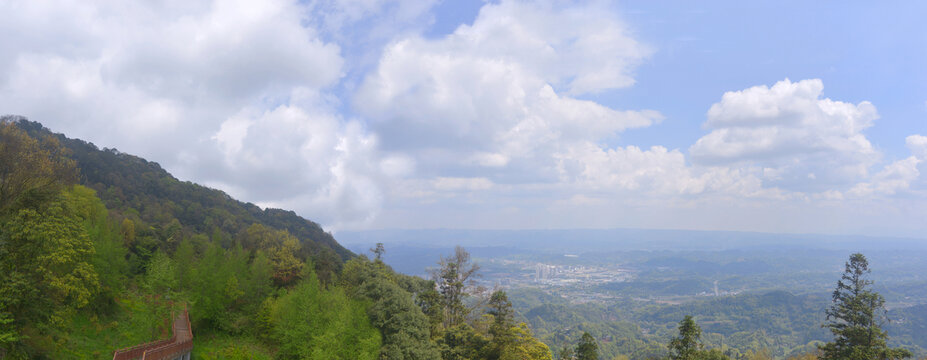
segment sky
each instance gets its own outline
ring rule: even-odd
[[[332,231],[392,228],[530,229],[645,228],[927,237],[927,26],[922,20],[927,2],[760,1],[439,1],[349,0],[287,1],[192,0],[139,2],[1,0],[0,11],[0,113],[22,115],[57,132],[156,161],[177,177],[222,190],[238,199],[266,207],[290,209]]]

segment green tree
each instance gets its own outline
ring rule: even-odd
[[[823,326],[831,331],[835,339],[820,347],[822,354],[821,359],[842,359],[851,360],[874,359],[898,359],[910,357],[911,353],[904,349],[886,347],[887,333],[879,326],[885,317],[884,298],[879,294],[868,289],[872,282],[866,278],[870,271],[866,257],[859,252],[851,255],[845,266],[845,270],[832,295],[833,304],[825,311],[827,322]]]
[[[367,312],[372,324],[379,330],[382,336],[382,344],[380,354],[381,359],[411,360],[440,358],[440,353],[435,343],[431,341],[428,319],[413,299],[412,294],[397,284],[396,279],[402,278],[388,269],[385,264],[368,260],[364,255],[346,262],[340,281],[354,297],[368,300],[372,303]]]
[[[84,210],[93,208],[92,204],[85,203],[96,199],[86,197],[82,187],[77,186],[68,191],[60,193],[48,202],[38,207],[17,208],[9,217],[2,219],[0,234],[0,321],[6,322],[1,333],[7,344],[0,345],[8,348],[18,336],[19,330],[26,324],[49,324],[59,327],[71,311],[84,307],[89,303],[99,289],[99,278],[93,266],[94,248],[85,225],[88,215]]]
[[[135,224],[130,218],[125,218],[122,220],[120,232],[123,238],[123,241],[126,246],[130,247],[134,245],[136,235]]]
[[[576,360],[598,360],[598,345],[595,339],[592,335],[585,331],[576,347],[575,354]]]
[[[366,314],[366,305],[362,302],[350,299],[340,287],[325,290],[313,273],[279,299],[273,308],[271,317],[275,327],[276,340],[279,344],[279,354],[282,358],[327,360],[331,359],[352,360],[376,360],[380,351],[381,339],[379,332],[372,325]]]
[[[488,314],[493,317],[493,322],[489,329],[489,334],[495,338],[504,338],[512,335],[510,330],[513,326],[513,311],[511,302],[508,299],[506,292],[502,290],[497,290],[492,293],[489,302],[489,309]]]
[[[33,198],[46,199],[59,193],[65,186],[76,183],[77,173],[74,161],[67,157],[68,151],[51,135],[46,136],[40,141],[28,136],[26,132],[19,128],[15,122],[22,119],[15,117],[1,117],[0,122],[0,216],[14,208],[27,206],[21,202]]]
[[[670,359],[675,360],[693,360],[698,359],[700,354],[702,345],[700,342],[701,330],[690,315],[686,315],[683,320],[678,324],[679,335],[672,338],[668,346],[670,353]]]
[[[441,359],[446,360],[461,360],[480,359],[484,357],[485,349],[489,344],[490,340],[483,335],[474,330],[469,324],[464,323],[447,329],[443,332],[442,337],[438,339],[438,343],[441,353]]]
[[[512,334],[512,342],[501,355],[500,360],[552,360],[552,355],[548,346],[540,341],[532,335],[532,334],[526,323],[521,323],[517,326],[513,326],[510,331]]]
[[[163,251],[158,251],[152,258],[147,269],[144,284],[151,292],[159,294],[166,293],[177,290],[177,281],[174,263]]]
[[[453,255],[447,258],[442,256],[438,264],[440,266],[432,271],[432,278],[436,283],[442,298],[442,304],[444,309],[443,320],[443,327],[447,328],[455,326],[464,322],[471,309],[464,304],[464,300],[470,295],[471,290],[476,288],[475,280],[480,265],[470,262],[470,254],[463,248],[457,245]]]
[[[269,228],[257,223],[255,223],[246,230],[244,240],[244,246],[247,248],[258,248],[265,252],[270,260],[274,267],[274,280],[278,285],[285,286],[298,280],[299,275],[303,270],[303,263],[298,259],[296,255],[299,249],[299,243],[297,239],[286,231]]]
[[[488,359],[502,359],[504,354],[509,354],[514,353],[515,339],[512,304],[508,299],[506,293],[501,290],[497,290],[490,296],[488,314],[492,316],[493,321],[489,328],[488,332],[491,337],[490,347]]]

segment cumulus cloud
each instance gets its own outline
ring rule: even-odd
[[[880,155],[861,131],[871,126],[878,114],[874,106],[866,101],[854,104],[822,98],[823,84],[821,80],[814,79],[792,82],[787,79],[770,87],[760,86],[725,93],[720,102],[710,106],[705,127],[712,130],[688,149],[693,163],[701,165],[748,166],[762,169],[764,185],[797,191],[820,191],[849,184],[868,176],[868,169],[878,161]]]
[[[862,198],[874,195],[890,195],[909,190],[920,178],[921,170],[927,170],[922,168],[927,156],[927,137],[920,135],[911,135],[906,138],[906,144],[912,154],[910,157],[890,163],[869,179],[854,186],[848,193],[855,197]]]
[[[686,163],[685,156],[678,150],[669,150],[661,146],[654,146],[647,150],[643,150],[635,146],[619,147],[608,150],[588,143],[574,148],[559,157],[561,174],[567,177],[571,174],[577,174],[576,178],[564,180],[582,183],[585,187],[598,190],[619,190],[640,192],[655,195],[676,195],[699,194],[707,192],[751,196],[765,195],[758,179],[750,174],[724,167],[713,167],[695,168]]]
[[[178,176],[222,188],[243,199],[264,205],[287,207],[330,226],[365,221],[375,215],[381,204],[381,180],[403,175],[414,166],[408,158],[378,153],[375,139],[362,124],[345,118],[337,112],[338,101],[327,92],[344,77],[345,61],[340,46],[320,34],[328,30],[313,20],[320,2],[215,0],[120,3],[17,1],[0,3],[0,13],[16,15],[0,23],[0,105],[5,113],[23,114],[56,130],[158,161]],[[330,12],[342,11],[331,3]],[[366,15],[351,15],[354,22]]]
[[[413,165],[410,160],[400,155],[387,156],[379,152],[376,137],[365,131],[361,123],[354,121],[343,121],[323,104],[313,104],[320,99],[310,96],[288,105],[282,105],[272,110],[262,111],[247,109],[225,121],[214,139],[222,150],[224,162],[221,177],[211,176],[213,169],[205,168],[199,177],[227,181],[232,180],[238,186],[245,185],[240,196],[244,198],[260,198],[262,204],[275,207],[298,208],[309,214],[328,214],[330,229],[371,220],[382,205],[382,184],[409,174]]]
[[[262,205],[292,209],[333,229],[373,226],[453,226],[459,220],[474,226],[536,225],[540,218],[577,220],[549,226],[614,226],[615,213],[636,221],[625,226],[662,223],[664,212],[701,216],[711,208],[727,214],[767,214],[787,206],[805,210],[823,204],[902,198],[927,190],[927,137],[915,134],[905,139],[912,156],[889,162],[864,134],[880,116],[870,102],[850,103],[825,97],[822,80],[785,81],[727,92],[707,112],[703,135],[687,149],[634,145],[633,130],[664,121],[659,111],[611,107],[598,94],[635,85],[635,70],[654,50],[637,40],[615,10],[605,3],[487,1],[471,24],[462,24],[446,36],[427,38],[421,34],[433,21],[434,1],[370,0],[249,1],[232,0],[199,0],[131,3],[0,1],[0,13],[15,14],[0,24],[0,107],[4,113],[23,114],[58,131],[155,160],[178,176],[229,191],[233,196]]]
[[[632,68],[649,54],[650,50],[630,37],[626,28],[609,9],[592,4],[569,8],[549,3],[506,2],[485,5],[472,25],[461,26],[451,35],[435,40],[413,37],[397,40],[386,48],[376,68],[364,81],[353,102],[358,111],[370,119],[385,148],[413,154],[427,175],[439,176],[450,168],[474,174],[496,167],[496,177],[518,182],[526,177],[536,181],[558,181],[555,155],[576,144],[612,137],[626,129],[649,126],[663,118],[657,111],[626,111],[613,109],[592,101],[578,99],[574,95],[633,85]]]

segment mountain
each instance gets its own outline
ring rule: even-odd
[[[175,219],[184,227],[198,233],[222,233],[229,237],[238,234],[254,223],[287,231],[301,241],[301,256],[310,256],[323,261],[329,260],[342,262],[354,257],[353,253],[339,244],[330,233],[325,232],[316,222],[302,218],[292,211],[269,208],[263,210],[256,205],[235,200],[224,192],[187,181],[180,181],[165,170],[157,163],[113,149],[105,148],[101,149],[92,143],[77,139],[71,139],[60,133],[53,133],[39,123],[19,118],[16,124],[35,139],[50,135],[57,137],[61,144],[72,152],[70,157],[76,161],[80,174],[80,183],[97,191],[107,208],[124,213],[137,214],[140,219],[152,225],[168,226]]]

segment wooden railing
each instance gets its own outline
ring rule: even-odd
[[[169,338],[138,345],[128,348],[117,350],[114,355],[113,360],[130,360],[142,358],[146,350],[160,347],[171,343],[175,340],[173,338]]]
[[[180,316],[174,317],[174,321],[172,327],[172,335],[170,338],[139,345],[129,348],[118,350],[114,353],[113,360],[132,360],[136,359],[147,360],[157,360],[174,359],[192,351],[193,343],[193,339],[192,328],[189,319],[188,311],[185,309]]]

